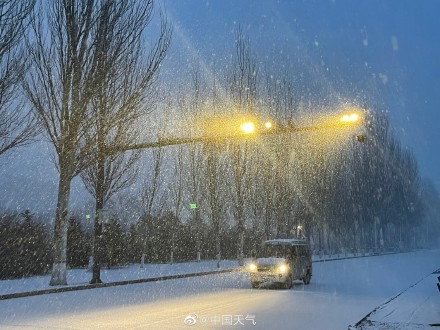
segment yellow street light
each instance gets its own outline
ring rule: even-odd
[[[264,125],[265,128],[267,129],[271,129],[273,125],[271,121],[266,121]]]
[[[251,134],[255,132],[255,124],[252,122],[244,122],[240,127],[242,131],[246,134]]]
[[[341,121],[347,123],[359,121],[360,117],[357,113],[354,113],[350,114],[345,114],[341,117]]]

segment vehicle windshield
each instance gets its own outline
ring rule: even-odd
[[[291,257],[292,253],[292,247],[291,247],[287,245],[278,245],[267,244],[263,245],[262,253],[260,257],[270,258],[271,257],[285,258],[286,259]]]

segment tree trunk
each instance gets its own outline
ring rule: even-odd
[[[216,254],[217,264],[217,268],[220,268],[221,254],[220,236],[220,234],[219,233],[217,236],[216,234]]]
[[[197,207],[195,210],[195,222],[197,227],[196,230],[196,250],[197,262],[200,262],[201,260],[201,233],[202,235],[201,227],[201,223],[199,213]]]
[[[245,230],[244,221],[244,209],[243,211],[244,200],[243,195],[241,189],[243,188],[237,184],[237,202],[236,209],[237,213],[239,241],[238,256],[238,264],[241,266],[245,265],[244,264],[243,256],[244,248],[244,234]],[[240,179],[236,181],[241,183],[242,179],[241,176]]]
[[[94,258],[93,273],[92,277],[91,284],[102,283],[100,276],[100,272],[103,253],[102,252],[102,238],[103,214],[102,212],[104,204],[104,192],[105,170],[105,159],[102,148],[103,143],[98,143],[99,147],[98,153],[99,153],[97,165],[98,165],[97,171],[96,194],[94,234],[94,248],[95,254]]]
[[[240,228],[239,237],[239,251],[238,262],[239,266],[243,266],[244,264],[244,228]]]
[[[217,200],[218,196],[217,175],[215,166],[216,166],[214,158],[215,146],[211,144],[207,144],[207,150],[208,154],[207,159],[208,182],[209,198],[209,203],[211,208],[212,218],[212,222],[215,236],[215,246],[217,262],[217,268],[220,268],[221,250],[220,235],[221,237],[220,228],[220,212]]]
[[[50,286],[67,285],[66,270],[67,231],[67,217],[71,180],[69,171],[67,167],[63,165],[60,160],[60,169],[59,182],[58,199],[56,211],[54,234],[53,257],[53,266],[51,279],[49,284]]]

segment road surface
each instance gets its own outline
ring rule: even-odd
[[[239,272],[183,279],[46,295],[0,301],[0,329],[228,329],[345,329],[358,321],[374,308],[440,267],[440,251],[436,250],[315,263],[311,284],[307,286],[298,281],[291,290],[277,289],[251,289],[248,274]]]

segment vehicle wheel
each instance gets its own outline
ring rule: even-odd
[[[287,279],[284,285],[285,290],[286,289],[290,289],[291,288],[293,284],[292,275],[290,275]]]
[[[307,273],[305,277],[303,279],[304,284],[306,285],[310,284],[311,276],[310,271],[307,271]]]
[[[252,281],[251,284],[252,288],[259,288],[260,284],[261,283],[257,282]]]

